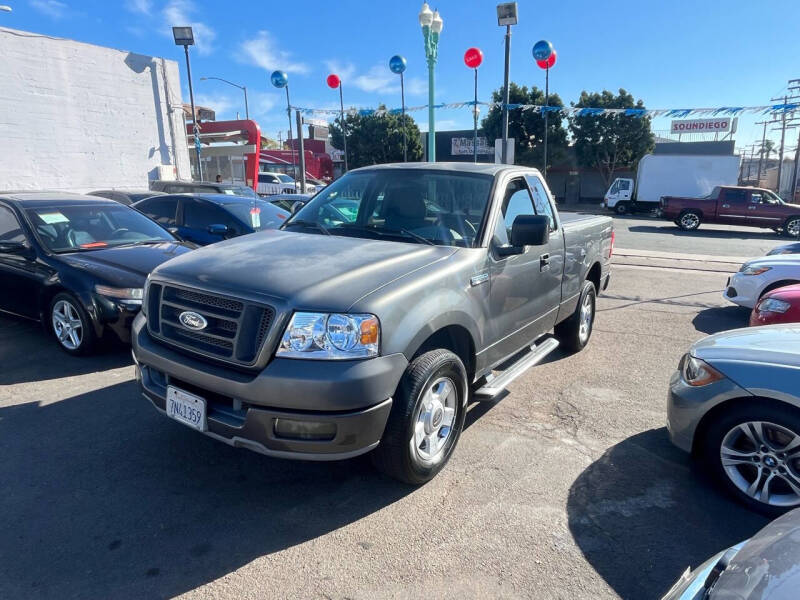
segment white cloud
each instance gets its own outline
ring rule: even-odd
[[[210,27],[204,23],[192,19],[192,14],[197,10],[192,0],[171,0],[163,9],[162,14],[164,21],[164,32],[172,38],[172,27],[190,25],[193,30],[195,45],[199,54],[204,55],[210,54],[214,48],[214,42],[216,38],[216,32]]]
[[[428,90],[428,86],[427,82],[423,79],[419,78],[411,78],[405,81],[405,85],[406,93],[409,95],[414,95],[419,96],[427,94]]]
[[[244,108],[243,99],[235,99],[228,95],[224,94],[197,94],[195,97],[195,105],[213,109],[215,111],[217,119],[231,117],[235,116],[236,110],[239,110],[243,118],[244,115]]]
[[[329,73],[337,74],[342,80],[344,86],[349,82],[356,71],[355,66],[351,63],[343,63],[336,60],[327,60],[324,61]]]
[[[45,15],[53,19],[60,19],[67,15],[66,14],[68,7],[65,3],[58,0],[31,0],[30,5],[35,9]]]
[[[237,61],[253,64],[269,72],[280,69],[289,73],[297,73],[304,74],[310,71],[309,66],[304,63],[294,60],[289,52],[277,49],[271,34],[264,30],[260,30],[256,37],[242,42],[240,46],[240,52],[237,56]]]
[[[278,106],[282,98],[279,94],[264,92],[256,92],[249,95],[249,100],[251,116],[258,115],[267,115],[273,112],[276,106]]]
[[[375,65],[369,69],[366,74],[358,75],[354,80],[355,86],[363,91],[370,93],[391,93],[400,92],[399,77],[390,71],[386,65]]]
[[[146,15],[150,15],[152,10],[152,0],[126,0],[125,6],[129,11]]]

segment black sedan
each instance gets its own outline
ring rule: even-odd
[[[154,196],[163,195],[163,192],[152,191],[148,190],[120,190],[109,189],[105,190],[98,190],[89,192],[89,195],[113,200],[126,205],[130,205],[140,200]]]
[[[107,330],[111,330],[123,341],[129,341],[131,322],[140,309],[145,279],[152,269],[171,258],[189,251],[193,246],[179,241],[170,233],[137,211],[116,202],[89,196],[48,192],[0,194],[0,310],[42,321],[48,330],[53,332],[61,348],[72,355],[88,354]]]

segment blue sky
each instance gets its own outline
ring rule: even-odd
[[[388,69],[388,58],[399,52],[409,60],[406,75],[407,106],[427,103],[427,77],[421,31],[416,20],[421,1],[296,0],[292,2],[269,0],[1,0],[13,7],[13,13],[0,13],[0,25],[177,60],[185,77],[182,49],[173,45],[170,25],[192,24],[198,45],[191,51],[197,101],[217,109],[219,119],[245,113],[240,91],[218,82],[198,80],[202,76],[222,77],[248,86],[252,116],[258,120],[265,134],[275,138],[278,128],[285,128],[284,98],[269,85],[268,74],[277,67],[289,73],[293,105],[323,108],[338,107],[338,95],[325,85],[325,77],[334,70],[342,77],[346,104],[356,106],[399,105],[399,80]],[[531,47],[538,39],[550,39],[558,53],[558,62],[551,72],[551,88],[566,102],[577,99],[580,91],[625,88],[651,108],[673,108],[760,105],[783,93],[789,78],[800,78],[800,1],[645,0],[638,3],[610,0],[549,2],[519,1],[520,24],[513,28],[511,73],[513,82],[544,87],[544,73],[532,62]],[[454,102],[472,99],[472,73],[463,65],[463,52],[472,45],[483,49],[484,62],[479,71],[479,98],[484,100],[503,83],[503,29],[496,25],[495,1],[442,0],[432,3],[444,20],[437,71],[436,102]],[[437,112],[437,129],[471,127],[471,114],[467,109]],[[740,119],[737,147],[761,138],[755,116]],[[427,127],[425,111],[413,114],[423,129]],[[659,118],[653,129],[668,129],[669,121]],[[778,131],[768,135],[778,141]]]

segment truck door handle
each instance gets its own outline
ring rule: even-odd
[[[540,255],[540,270],[544,270],[549,267],[550,263],[550,255],[548,254],[542,254],[544,255]]]
[[[722,204],[722,207],[725,208],[730,208],[730,205],[728,204]]]

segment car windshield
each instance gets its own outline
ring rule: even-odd
[[[290,176],[283,174],[279,174],[278,177],[282,182],[287,183],[294,183],[295,180]]]
[[[254,231],[258,231],[270,229],[276,229],[282,225],[288,217],[290,213],[266,201],[260,200],[253,202],[243,202],[229,203],[224,205],[225,209],[240,221],[244,223]]]
[[[393,169],[374,169],[349,173],[325,188],[289,220],[284,227],[312,232],[409,242],[465,247],[474,246],[486,211],[493,179],[490,175],[430,169]]]
[[[139,212],[121,204],[109,205],[103,204],[98,206],[82,205],[54,205],[50,207],[42,207],[30,208],[26,210],[27,217],[42,243],[52,252],[68,252],[90,250],[126,245],[151,243],[175,240],[173,236],[154,222]]]

